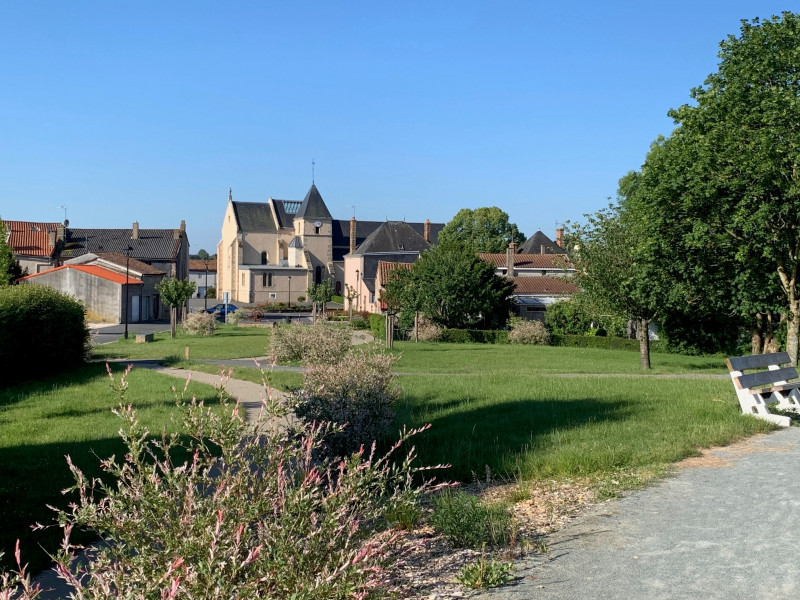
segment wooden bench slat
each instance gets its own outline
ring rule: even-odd
[[[780,381],[787,381],[798,378],[797,370],[793,367],[788,367],[775,370],[762,371],[750,374],[746,374],[738,377],[738,384],[743,388],[751,388],[766,385]]]
[[[788,353],[784,352],[765,354],[728,358],[726,363],[730,371],[742,371],[748,369],[761,368],[773,365],[785,364],[791,362]]]

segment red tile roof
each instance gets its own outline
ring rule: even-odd
[[[398,268],[410,270],[414,263],[408,263],[384,261],[378,261],[378,278],[381,283],[382,284],[386,282],[391,271]]]
[[[516,286],[513,294],[520,295],[557,295],[574,294],[578,292],[579,288],[573,283],[565,278],[555,277],[515,277],[514,282]]]
[[[16,221],[3,221],[7,229],[10,229],[11,234],[8,242],[14,253],[24,255],[49,257],[54,249],[49,242],[49,231],[56,231],[59,223],[32,222]]]
[[[566,270],[575,269],[565,255],[545,254],[513,254],[515,269],[553,269]],[[492,265],[496,268],[505,268],[507,265],[507,257],[505,253],[479,253],[479,257]]]
[[[206,262],[207,264],[208,271],[216,272],[217,268],[217,261],[216,256],[207,260],[199,259],[189,259],[189,271],[206,271]]]
[[[120,284],[125,284],[126,282],[131,285],[142,284],[141,280],[130,277],[126,279],[125,275],[110,270],[96,265],[64,265],[59,267],[21,278],[21,280],[27,280],[64,269],[73,269]]]

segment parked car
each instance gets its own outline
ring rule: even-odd
[[[205,309],[205,312],[215,315],[215,317],[219,319],[224,320],[227,314],[235,312],[238,308],[237,306],[231,303],[225,304],[221,303]]]

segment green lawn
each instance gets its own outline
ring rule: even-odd
[[[116,359],[123,358],[138,359],[183,357],[188,346],[190,359],[222,359],[264,356],[269,342],[269,329],[262,327],[240,327],[222,324],[213,336],[192,336],[184,334],[179,327],[176,339],[171,339],[169,333],[157,333],[153,342],[139,344],[135,343],[135,336],[114,342],[93,347],[93,355],[95,359]]]
[[[36,522],[51,523],[54,515],[45,504],[65,507],[69,498],[59,493],[73,482],[65,461],[66,454],[90,476],[100,475],[99,459],[123,452],[123,446],[117,435],[121,422],[110,410],[119,403],[103,364],[93,364],[68,373],[0,390],[0,524],[0,549],[5,552],[5,565],[12,558],[15,539],[21,538],[25,561],[40,569],[48,562],[39,545],[55,550],[60,538],[59,531],[55,529],[32,533],[28,526]],[[156,433],[169,424],[175,411],[175,401],[171,389],[177,379],[145,370],[134,369],[129,376],[130,385],[125,402],[133,404],[142,423]],[[217,392],[210,386],[191,382],[188,393],[208,402],[217,402]],[[118,375],[122,367],[116,364],[113,369]]]

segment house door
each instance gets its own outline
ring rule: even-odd
[[[132,299],[132,317],[131,321],[135,323],[140,321],[140,296],[133,296]]]
[[[143,317],[143,321],[147,321],[151,320],[151,316],[150,312],[151,306],[151,299],[149,296],[145,296],[142,302]]]

